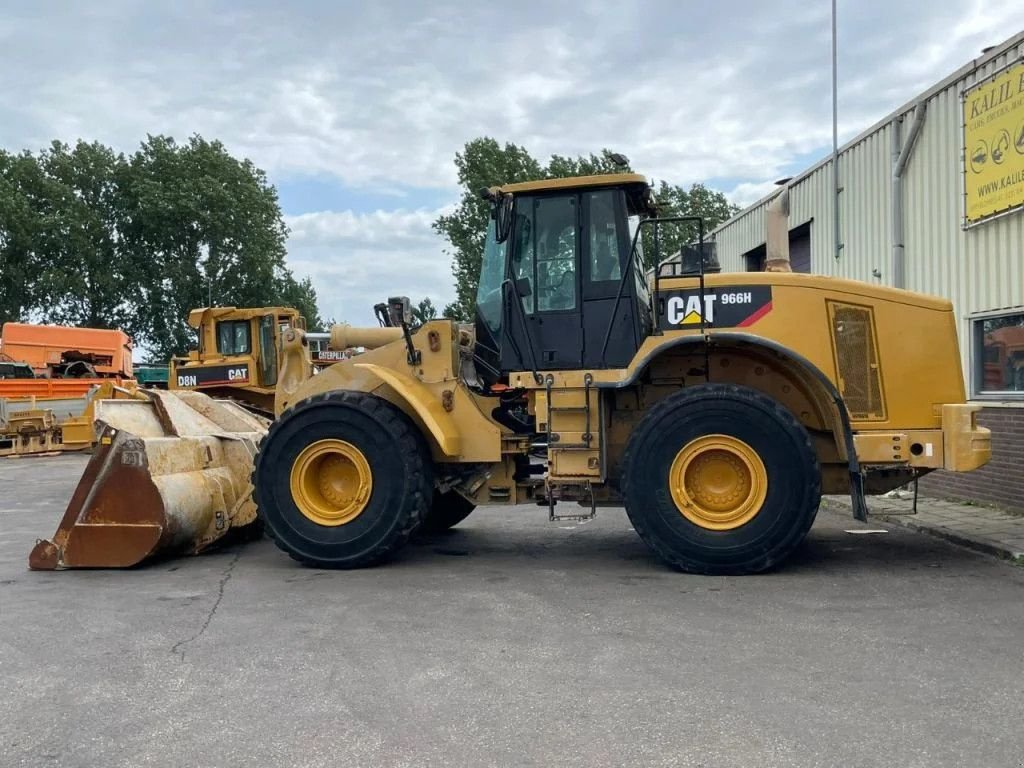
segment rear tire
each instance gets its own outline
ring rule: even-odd
[[[461,522],[473,512],[476,505],[455,491],[451,490],[442,494],[435,490],[431,507],[427,513],[420,529],[424,533],[438,533],[448,530]]]
[[[791,413],[776,401],[751,388],[725,384],[707,384],[688,388],[663,399],[642,419],[629,440],[623,459],[623,491],[627,513],[637,533],[659,558],[675,569],[699,574],[744,574],[764,571],[783,561],[803,541],[817,513],[821,494],[820,468],[807,431]]]
[[[267,533],[283,551],[304,564],[327,568],[355,568],[381,563],[399,550],[422,522],[432,494],[432,464],[421,434],[403,413],[379,397],[358,392],[336,391],[306,399],[283,413],[260,444],[253,473],[254,496]],[[317,457],[317,446],[327,446],[327,452]]]

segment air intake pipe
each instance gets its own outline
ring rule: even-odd
[[[348,324],[341,324],[331,326],[329,348],[338,351],[359,347],[374,349],[402,339],[402,329],[398,327],[355,327]]]

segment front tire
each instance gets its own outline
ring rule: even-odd
[[[424,441],[410,420],[391,404],[375,396],[356,392],[338,391],[312,397],[287,410],[272,426],[258,448],[253,477],[254,495],[268,534],[283,551],[304,564],[327,568],[353,568],[373,565],[388,559],[404,545],[425,516],[432,493],[432,466]]]
[[[751,388],[725,384],[707,384],[687,388],[660,401],[641,421],[628,442],[623,461],[623,491],[627,513],[636,531],[661,560],[677,570],[703,574],[744,574],[764,571],[783,561],[805,537],[817,513],[821,494],[820,468],[807,431],[791,413],[776,401]]]

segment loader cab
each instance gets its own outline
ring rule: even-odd
[[[476,361],[479,375],[490,384],[505,379],[511,371],[571,370],[626,367],[650,330],[649,297],[642,269],[642,258],[631,258],[632,239],[642,219],[654,214],[648,185],[641,175],[622,174],[514,184],[488,190],[493,206],[485,243],[476,307]]]

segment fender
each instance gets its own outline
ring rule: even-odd
[[[369,363],[356,363],[355,367],[365,369],[389,385],[423,422],[445,456],[456,457],[462,453],[462,442],[460,433],[455,421],[429,389],[417,379],[383,366]]]
[[[738,347],[753,346],[766,349],[799,366],[820,383],[831,399],[837,411],[843,433],[842,438],[847,454],[853,512],[854,518],[862,522],[867,521],[867,508],[862,474],[857,455],[848,411],[840,393],[831,379],[807,358],[775,341],[751,334],[732,332],[712,332],[707,337],[700,335],[688,335],[675,338],[666,341],[634,364],[632,373],[625,379],[613,382],[595,384],[600,388],[624,388],[633,384],[651,361],[666,350],[680,346],[704,344],[709,351],[719,342],[728,342]]]

